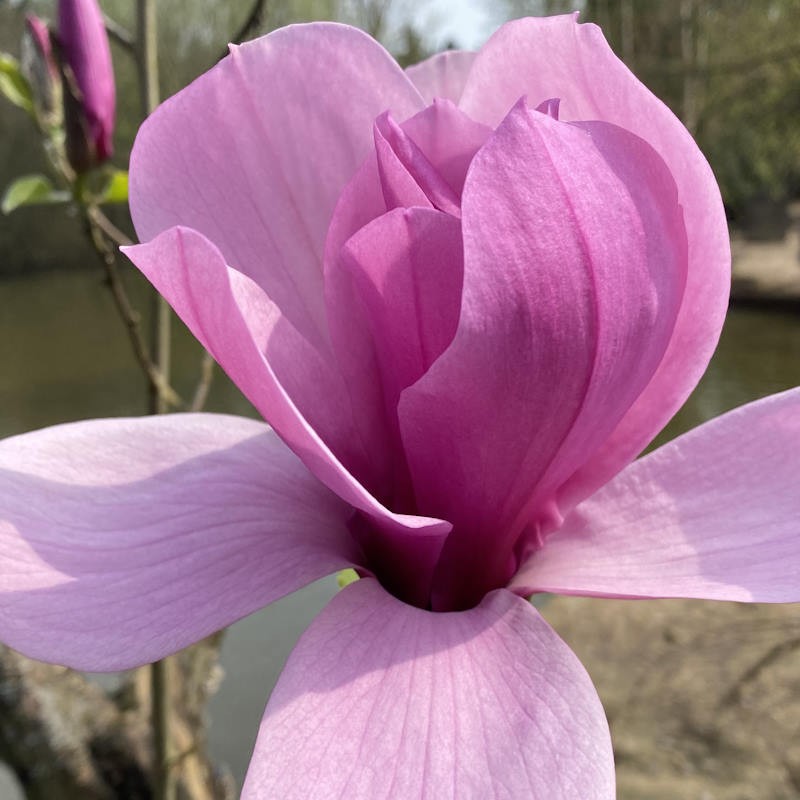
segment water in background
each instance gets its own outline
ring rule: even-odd
[[[147,409],[141,378],[131,356],[125,332],[97,271],[47,273],[2,280],[0,289],[0,437],[64,421],[103,416],[139,415]],[[335,582],[330,579],[316,584],[231,627],[222,652],[226,678],[212,704],[211,747],[216,758],[228,764],[240,782],[244,775],[266,698],[294,642],[335,590]],[[659,440],[663,440],[745,402],[800,384],[800,312],[738,308],[731,311],[715,358],[694,395]],[[190,397],[199,370],[201,351],[183,327],[175,321],[175,385],[183,397]],[[255,415],[251,406],[218,371],[206,410]],[[149,295],[142,281],[131,273],[129,281],[137,306],[146,308]],[[12,796],[0,777],[0,800],[8,800]]]

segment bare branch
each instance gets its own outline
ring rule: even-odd
[[[240,43],[245,40],[265,22],[268,11],[267,4],[267,0],[254,0],[253,4],[250,11],[240,27],[231,38],[230,42],[236,44]],[[227,47],[219,56],[217,62],[229,54]]]
[[[116,248],[111,246],[105,230],[114,229],[121,238],[128,239],[95,207],[86,207],[84,213],[89,237],[104,267],[109,287],[120,315],[126,327],[135,358],[144,372],[153,391],[166,403],[173,407],[179,407],[184,404],[180,397],[168,383],[152,359],[141,331],[141,315],[132,307],[119,274],[116,258]],[[116,243],[117,239],[116,235],[110,239]]]
[[[126,234],[113,224],[109,218],[97,207],[91,207],[88,212],[91,216],[93,220],[107,237],[120,247],[133,245],[134,243]]]
[[[79,674],[68,669],[33,661],[0,644],[0,756],[17,774],[29,800],[44,800],[57,797],[63,800],[107,800],[123,796],[132,800],[149,800],[152,796],[147,726],[142,721],[128,715],[124,724],[119,710],[98,685],[90,683]]]
[[[111,18],[105,13],[103,17],[106,30],[110,38],[127,51],[131,53],[135,53],[135,43],[132,34],[123,26]]]
[[[195,412],[202,410],[207,400],[214,374],[214,359],[206,350],[203,354],[201,362],[201,374],[190,407],[190,411]]]

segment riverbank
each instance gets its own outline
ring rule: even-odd
[[[782,239],[758,241],[746,238],[743,234],[735,230],[731,232],[732,274],[731,303],[745,305],[780,305],[800,308],[800,205],[794,204],[789,210],[790,224]]]

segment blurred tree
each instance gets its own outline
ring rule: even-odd
[[[223,55],[225,43],[235,36],[250,13],[254,0],[231,0],[223,4],[215,0],[162,0],[158,3],[159,65],[162,98],[172,95],[214,64]],[[30,206],[0,220],[0,274],[60,267],[77,268],[94,264],[96,256],[90,251],[68,211]],[[388,24],[391,16],[403,0],[268,0],[260,23],[247,33],[251,38],[287,24],[312,20],[339,20],[362,27],[388,44],[402,63],[413,63],[429,55],[418,32],[410,22]],[[0,192],[20,174],[47,172],[47,164],[27,115],[0,97]],[[125,166],[141,117],[135,67],[124,46],[112,39],[112,53],[117,84],[118,120],[114,146],[116,164]],[[12,3],[0,1],[0,50],[19,55],[24,15],[29,10],[52,22],[54,15],[54,0],[22,0]],[[118,29],[132,31],[135,27],[135,5],[128,0],[102,0],[102,8]],[[112,213],[115,223],[131,234],[124,208]]]
[[[586,0],[584,18],[601,24],[612,46],[654,92],[665,100],[691,131],[715,170],[727,207],[734,220],[742,220],[750,207],[767,199],[778,205],[800,192],[800,0],[763,0],[757,4],[744,0],[672,0],[658,4],[643,0]]]
[[[800,0],[663,0],[503,0],[509,16],[561,13],[579,9],[582,20],[599,23],[612,47],[628,66],[675,111],[697,140],[716,172],[730,216],[736,221],[744,220],[753,206],[769,200],[775,208],[800,193]]]

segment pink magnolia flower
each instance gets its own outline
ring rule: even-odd
[[[477,54],[445,53],[403,72],[377,43],[356,29],[329,24],[290,27],[242,47],[159,109],[142,127],[131,160],[131,207],[142,244],[126,251],[270,423],[206,414],[75,423],[13,438],[1,445],[0,638],[29,655],[92,670],[116,670],[160,658],[322,576],[352,565],[363,576],[335,597],[297,644],[269,701],[244,789],[244,798],[516,798],[608,800],[614,796],[613,760],[606,719],[587,673],[524,597],[540,591],[620,597],[699,597],[776,602],[800,600],[800,499],[796,490],[800,391],[774,396],[717,419],[638,461],[632,461],[689,395],[715,346],[727,303],[729,248],[723,209],[711,171],[683,126],[614,56],[596,27],[559,17],[509,22]]]
[[[67,154],[74,168],[80,172],[105,161],[113,154],[112,140],[115,118],[115,84],[109,43],[101,10],[96,0],[58,0],[58,36],[62,63],[69,71],[69,79],[78,95],[73,99],[70,91],[65,92],[67,127]]]

